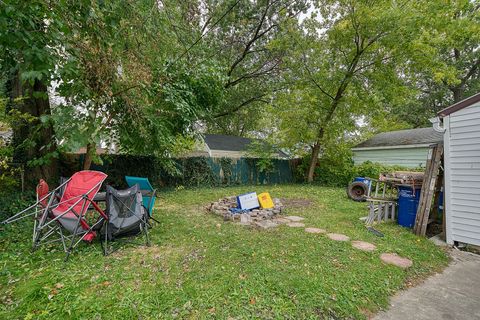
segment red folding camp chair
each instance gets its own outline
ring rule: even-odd
[[[34,215],[35,219],[33,237],[33,249],[37,248],[40,244],[58,241],[62,242],[66,255],[66,261],[71,252],[81,241],[92,242],[101,228],[103,224],[108,218],[103,211],[96,203],[94,199],[107,175],[101,172],[87,170],[78,172],[54,190],[49,192],[47,183],[41,181],[37,187],[37,202],[31,206],[4,221],[3,223],[10,223],[26,217]],[[98,218],[93,216],[88,220],[86,213],[91,206],[98,214]],[[59,200],[58,192],[63,190]],[[59,235],[61,237],[50,239],[55,235]],[[68,235],[64,235],[64,230],[68,231]],[[69,240],[70,244],[66,247]]]

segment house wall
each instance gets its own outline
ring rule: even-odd
[[[455,241],[476,245],[480,245],[480,102],[469,107],[459,110],[444,118],[444,125],[446,129],[444,137],[445,155],[446,220],[447,242],[451,244]]]
[[[425,167],[425,165],[429,149],[427,145],[420,147],[398,148],[388,148],[365,150],[353,149],[353,158],[355,165],[357,165],[367,161],[375,162],[387,165],[397,165],[412,168]]]

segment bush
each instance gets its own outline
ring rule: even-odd
[[[394,166],[389,166],[378,163],[374,163],[367,161],[360,165],[354,166],[352,179],[355,177],[361,177],[378,178],[380,174],[385,173],[396,171],[425,171],[421,168],[408,168],[396,165]]]
[[[315,170],[314,182],[325,186],[342,187],[346,186],[356,177],[361,177],[378,178],[381,173],[387,173],[395,171],[422,171],[425,169],[419,168],[413,169],[400,166],[390,166],[377,163],[373,163],[369,161],[363,163],[359,165],[354,165],[353,161],[350,157],[340,158],[334,158],[326,156],[320,158]],[[297,181],[305,181],[305,173],[307,172],[310,161],[310,157],[305,157],[297,167],[296,166],[295,175]]]
[[[2,221],[16,213],[26,208],[30,205],[34,203],[35,199],[35,196],[33,192],[27,192],[23,193],[19,192],[11,192],[7,193],[2,191],[0,194],[0,221]]]

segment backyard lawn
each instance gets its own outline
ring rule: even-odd
[[[161,193],[155,214],[159,221],[151,231],[152,247],[129,244],[106,258],[102,256],[99,244],[80,246],[67,263],[63,262],[64,255],[57,246],[46,248],[30,253],[30,224],[22,223],[0,228],[0,319],[63,319],[68,318],[101,319],[213,318],[229,319],[259,318],[318,318],[323,319],[366,318],[388,304],[388,299],[395,291],[415,283],[445,266],[448,260],[446,254],[426,239],[416,237],[407,230],[390,223],[376,226],[386,237],[380,238],[368,232],[358,217],[366,215],[366,205],[348,200],[343,189],[296,185],[187,189],[179,189]],[[316,227],[347,235],[353,240],[369,241],[378,247],[375,252],[366,252],[353,248],[350,242],[331,241],[326,235],[306,233],[303,228],[294,228],[283,225],[275,229],[259,230],[225,221],[217,216],[206,213],[205,206],[222,197],[243,193],[248,191],[270,192],[272,196],[284,199],[306,199],[310,201],[297,201],[285,210],[288,215],[303,216],[306,227]],[[405,270],[382,262],[378,256],[388,251],[413,260],[413,266]]]

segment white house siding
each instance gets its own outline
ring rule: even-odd
[[[423,146],[421,147],[399,148],[387,148],[367,150],[353,150],[353,159],[355,164],[357,165],[367,161],[375,162],[387,165],[397,165],[412,168],[424,167],[425,165],[428,153],[428,146]]]
[[[444,126],[446,130],[444,138],[445,144],[445,161],[446,179],[445,183],[446,191],[446,210],[447,242],[451,244],[455,241],[476,245],[480,245],[480,102],[471,106],[455,112],[444,118]]]

